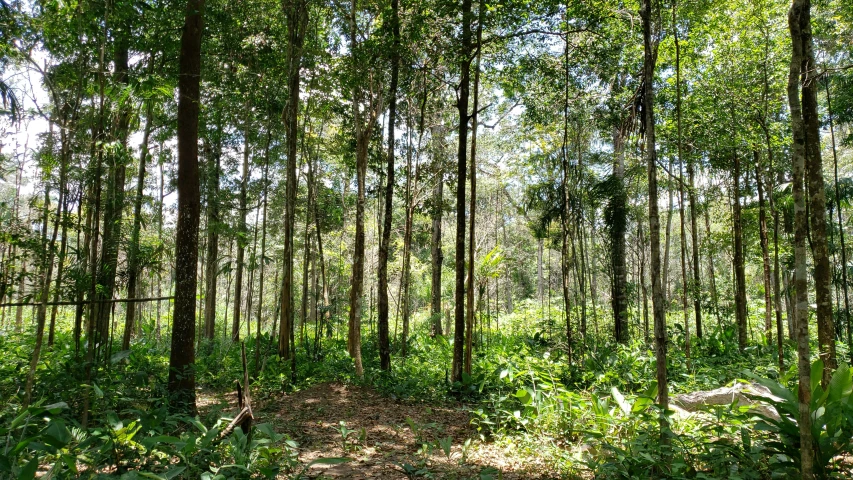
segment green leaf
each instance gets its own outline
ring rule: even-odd
[[[845,363],[841,363],[833,375],[828,386],[828,403],[834,403],[839,401],[844,397],[849,397],[853,388],[853,377],[851,377],[851,372],[849,368]]]
[[[824,364],[823,360],[819,359],[813,363],[811,367],[811,391],[814,392],[819,385],[822,378],[823,373],[824,369]]]
[[[33,479],[37,470],[39,463],[39,457],[34,457],[27,464],[19,473],[18,480],[28,480]]]
[[[59,448],[66,446],[73,438],[71,434],[66,427],[64,421],[57,419],[53,419],[43,431],[43,441],[47,444]]]
[[[112,355],[109,361],[113,364],[117,363],[120,361],[129,357],[131,353],[131,350],[123,350]]]

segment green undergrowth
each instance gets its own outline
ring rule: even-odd
[[[624,346],[605,339],[610,335],[590,324],[587,337],[574,345],[570,360],[558,309],[547,310],[530,301],[519,306],[515,313],[481,323],[494,328],[476,330],[473,369],[458,382],[451,379],[452,345],[448,337],[430,335],[425,315],[415,315],[405,358],[397,341],[392,346],[392,371],[379,369],[378,349],[368,324],[363,337],[364,378],[356,377],[342,337],[297,342],[296,370],[278,359],[274,339],[266,334],[245,344],[254,398],[272,402],[283,391],[294,391],[327,381],[371,386],[394,400],[438,404],[467,409],[478,440],[505,447],[522,457],[535,457],[559,476],[574,477],[592,472],[599,478],[648,478],[650,474],[668,478],[787,478],[799,467],[793,348],[785,345],[785,370],[778,369],[776,349],[759,338],[743,352],[738,351],[735,326],[708,319],[704,338],[691,337],[691,358],[685,357],[683,329],[671,325],[667,364],[670,395],[712,389],[739,381],[763,383],[776,395],[774,399],[754,399],[784,413],[780,419],[762,416],[746,407],[724,404],[687,417],[661,411],[656,404],[655,354],[638,329],[635,341]],[[215,405],[194,419],[173,415],[167,410],[168,338],[135,341],[129,351],[111,351],[85,382],[85,353],[75,351],[69,334],[59,331],[55,345],[45,350],[37,372],[33,406],[22,408],[23,385],[32,347],[32,332],[0,334],[0,396],[7,400],[0,411],[0,478],[26,478],[49,472],[56,478],[103,476],[165,478],[253,478],[297,475],[305,467],[296,460],[297,444],[262,423],[250,435],[236,434],[218,439],[229,419]],[[817,469],[824,478],[842,477],[851,471],[841,459],[850,454],[853,434],[853,378],[843,365],[826,389],[813,383]],[[218,338],[200,343],[196,366],[198,389],[217,394],[230,391],[242,376],[241,344]],[[90,416],[84,429],[80,413],[88,401]],[[816,364],[814,379],[823,365]]]

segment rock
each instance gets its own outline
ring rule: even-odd
[[[733,385],[708,391],[700,391],[684,394],[675,395],[672,400],[672,404],[688,412],[702,411],[704,407],[714,405],[729,405],[736,401],[738,406],[750,406],[756,412],[775,419],[779,418],[777,411],[771,406],[749,398],[745,394],[761,396],[781,400],[771,394],[767,388],[757,384],[737,383]]]

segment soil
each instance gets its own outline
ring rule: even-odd
[[[423,403],[403,402],[386,397],[368,387],[345,385],[337,383],[322,383],[294,393],[266,399],[253,407],[257,423],[272,423],[277,431],[285,434],[297,443],[300,463],[304,465],[321,458],[348,457],[350,461],[338,465],[313,464],[304,474],[310,479],[375,479],[382,480],[414,478],[455,479],[542,479],[559,477],[550,472],[542,459],[525,457],[512,448],[482,441],[470,421],[470,414],[460,405],[430,405]],[[207,409],[222,410],[223,415],[236,414],[236,403],[233,393],[205,401]]]

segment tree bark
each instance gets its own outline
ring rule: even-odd
[[[140,145],[140,154],[136,193],[134,201],[134,212],[131,239],[128,254],[128,276],[127,299],[136,299],[139,273],[139,239],[141,227],[141,213],[144,190],[145,166],[148,155],[148,143],[152,126],[152,111],[153,103],[149,99],[146,106],[146,121],[142,141]],[[125,324],[122,342],[122,350],[129,350],[130,342],[136,319],[136,305],[128,304],[126,308]]]
[[[814,283],[820,356],[825,366],[823,374],[822,385],[826,388],[837,365],[835,338],[835,327],[833,315],[831,270],[827,239],[826,200],[821,151],[820,120],[818,110],[817,91],[819,87],[818,70],[815,60],[811,25],[810,0],[797,0],[802,6],[800,12],[800,39],[802,50],[800,77],[802,92],[802,114],[805,139],[805,171],[807,186],[812,253],[814,264]]]
[[[400,62],[399,55],[400,32],[399,19],[399,0],[391,0],[391,27],[392,31],[391,62],[391,76],[389,90],[389,98],[387,165],[387,182],[385,190],[383,228],[379,247],[378,262],[378,331],[380,366],[381,370],[390,370],[391,364],[388,320],[389,315],[388,294],[388,263],[393,214],[393,193],[395,181],[395,136],[397,100],[397,88]]]
[[[468,125],[470,118],[468,111],[470,90],[470,78],[472,42],[472,0],[462,0],[462,7],[460,81],[457,100],[458,118],[457,182],[456,209],[455,262],[455,289],[453,357],[451,373],[452,381],[461,381],[464,361],[465,325],[465,271],[466,191],[468,144]]]
[[[622,126],[614,127],[613,136],[614,157],[613,172],[614,189],[609,208],[610,221],[609,225],[610,233],[612,281],[611,288],[611,300],[615,331],[615,338],[617,342],[625,344],[629,341],[627,282],[626,252],[627,212],[627,194],[624,182],[625,165],[624,158],[624,132]]]
[[[772,291],[770,258],[769,251],[769,238],[767,228],[767,218],[765,204],[764,183],[758,150],[754,150],[753,158],[755,166],[755,173],[759,203],[759,225],[760,243],[762,251],[765,306],[765,334],[768,346],[773,346],[773,324],[772,320],[773,308],[771,295]]]
[[[792,174],[795,217],[795,228],[794,235],[796,340],[797,344],[799,417],[801,479],[812,480],[814,476],[814,455],[810,413],[811,393],[811,371],[808,323],[808,288],[806,264],[807,260],[806,244],[807,230],[806,204],[804,190],[806,159],[805,149],[806,139],[802,110],[799,95],[799,80],[804,59],[801,22],[805,5],[803,0],[794,0],[788,14],[788,20],[792,41],[792,52],[787,89],[791,118],[793,139],[792,150]]]
[[[215,165],[208,165],[207,222],[207,240],[205,290],[204,325],[203,337],[209,340],[213,340],[215,335],[215,329],[217,298],[217,283],[219,271],[219,196],[222,149],[222,131],[221,122],[218,118],[215,144],[212,153],[215,159]]]
[[[295,353],[291,343],[294,315],[293,289],[294,259],[295,207],[297,188],[296,160],[298,145],[298,123],[300,80],[300,70],[304,38],[308,20],[308,12],[305,0],[289,0],[283,3],[288,29],[288,100],[284,115],[287,144],[286,179],[286,197],[284,235],[284,261],[280,299],[280,310],[278,355],[284,360],[290,360]],[[292,370],[291,375],[296,375]]]
[[[738,333],[738,344],[740,351],[744,351],[747,345],[748,324],[747,315],[745,270],[741,205],[740,182],[741,168],[740,158],[736,151],[732,153],[733,169],[733,219],[734,249],[735,291],[736,321]]]
[[[432,220],[431,233],[431,318],[433,335],[442,335],[442,287],[441,282],[443,261],[442,240],[443,188],[444,183],[443,160],[441,156],[443,149],[432,159],[435,170],[435,183],[431,216]],[[440,133],[441,129],[435,128],[432,133],[432,140],[443,143],[443,139],[436,141],[436,132]]]
[[[200,199],[198,153],[198,124],[200,105],[201,47],[205,0],[188,0],[182,37],[179,66],[178,139],[178,214],[176,234],[175,274],[176,278],[168,386],[171,404],[174,410],[194,416],[196,412],[195,397],[194,347],[198,249],[198,228],[200,213]]]
[[[654,90],[653,86],[655,66],[654,46],[651,33],[651,0],[643,0],[640,10],[642,20],[644,41],[643,90],[643,125],[645,138],[644,153],[648,171],[649,199],[649,222],[651,253],[651,268],[655,348],[658,390],[658,403],[664,411],[668,408],[669,402],[666,362],[666,343],[667,337],[664,299],[661,281],[660,234],[660,226],[658,206],[657,159],[655,142],[654,97]],[[661,415],[660,422],[662,443],[668,443],[668,424],[665,416]]]
[[[481,46],[482,36],[482,31],[485,9],[482,0],[478,4],[478,18],[476,34],[476,62],[474,76],[473,99],[473,106],[471,116],[471,147],[469,167],[470,193],[468,255],[468,266],[466,292],[466,324],[464,370],[469,376],[472,372],[474,324],[476,306],[474,297],[476,244],[475,233],[477,203],[476,176],[476,156],[479,98],[480,66],[482,50]]]
[[[834,186],[840,239],[842,283],[842,288],[844,304],[844,316],[847,334],[847,341],[848,345],[853,345],[853,330],[851,326],[850,310],[848,288],[848,266],[844,227],[840,197],[838,177],[838,159],[836,145],[833,113],[828,79],[827,77],[825,84],[826,95],[832,146],[834,175]],[[850,351],[851,363],[853,363],[853,351]]]
[[[235,303],[231,334],[231,339],[235,342],[239,342],[243,292],[243,276],[246,246],[248,242],[248,232],[246,223],[247,207],[247,192],[249,177],[250,137],[251,111],[251,104],[247,97],[244,108],[245,114],[243,136],[242,175],[241,176],[237,217],[237,251],[234,293]],[[291,201],[289,196],[286,208],[290,207]],[[290,141],[290,135],[286,138]]]

